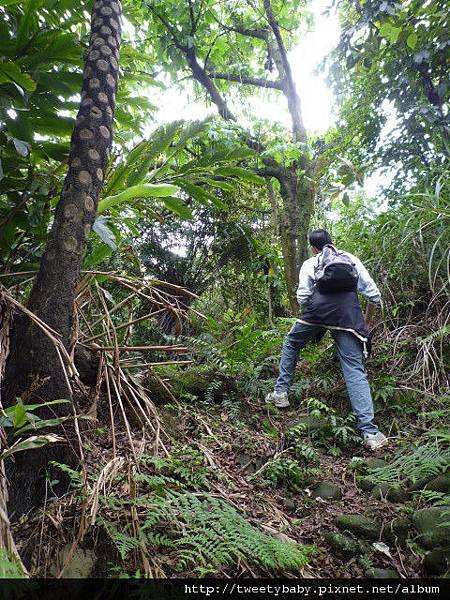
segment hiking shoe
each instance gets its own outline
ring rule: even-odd
[[[369,449],[373,451],[377,450],[387,444],[388,440],[384,434],[379,431],[375,434],[365,433],[363,437],[364,439],[363,444]]]
[[[275,391],[270,393],[266,397],[266,403],[273,403],[276,407],[281,408],[286,408],[290,406],[288,398],[288,394],[285,392],[279,393]]]

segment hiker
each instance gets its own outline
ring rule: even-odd
[[[380,305],[381,299],[379,290],[360,260],[349,253],[338,250],[333,246],[331,236],[326,230],[318,229],[308,234],[313,256],[305,261],[300,270],[297,297],[298,303],[305,309],[285,339],[279,366],[279,374],[274,390],[265,399],[280,408],[290,407],[288,396],[300,350],[309,342],[318,342],[329,328],[335,342],[352,408],[357,417],[357,426],[362,435],[364,444],[371,450],[376,450],[387,444],[387,439],[374,422],[374,412],[371,394],[363,359],[370,351],[370,338],[369,331],[358,300],[357,291],[366,296],[369,302],[366,315],[370,325],[376,305]]]

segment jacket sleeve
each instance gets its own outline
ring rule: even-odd
[[[313,292],[314,280],[314,268],[313,264],[309,261],[305,261],[302,266],[300,270],[299,277],[299,282],[296,294],[297,300],[300,306],[301,305],[305,304]]]
[[[355,256],[355,265],[359,275],[357,287],[358,291],[368,298],[369,301],[374,304],[381,304],[381,294],[379,289],[372,278],[369,273],[360,260]]]

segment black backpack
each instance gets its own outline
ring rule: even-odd
[[[353,291],[357,290],[358,273],[354,264],[349,256],[343,252],[338,250],[331,244],[327,244],[323,249],[317,266],[314,267],[315,279],[315,284],[321,293],[332,293],[348,291]]]

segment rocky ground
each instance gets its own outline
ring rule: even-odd
[[[343,447],[339,456],[334,456],[327,446],[327,436],[314,437],[313,431],[322,424],[297,408],[286,411],[268,410],[262,400],[245,399],[238,402],[226,399],[219,402],[196,401],[158,406],[161,433],[179,447],[201,453],[210,492],[224,499],[245,515],[249,522],[285,542],[294,542],[315,547],[311,559],[302,572],[290,575],[327,578],[368,577],[382,578],[440,576],[448,572],[450,553],[450,507],[436,507],[417,499],[414,491],[420,489],[449,493],[450,479],[448,471],[407,486],[402,483],[375,485],[369,475],[392,461],[399,447],[393,438],[389,446],[376,454],[370,453],[354,440]],[[111,554],[111,546],[99,552],[99,536],[87,537],[79,547],[73,542],[79,519],[79,504],[69,496],[48,511],[52,519],[43,521],[39,514],[15,525],[15,539],[23,556],[31,555],[39,538],[49,557],[34,568],[38,576],[57,575],[69,551],[73,556],[65,576],[111,575],[111,565],[106,567],[105,556]],[[287,431],[300,422],[309,424],[301,440],[316,452],[318,461],[302,480],[291,481],[289,477],[275,482],[267,474],[267,468],[280,457],[295,465],[295,456]],[[104,425],[83,434],[88,470],[93,472],[113,459],[107,420]],[[246,565],[240,568],[225,568],[216,575],[249,577],[266,574]],[[125,433],[116,431],[116,442],[119,454],[125,456],[127,441]],[[166,576],[184,576],[180,573],[170,574],[170,566],[163,555]],[[138,425],[131,433],[135,439],[141,439],[142,429]],[[127,572],[129,565],[117,565],[120,572]]]
[[[224,474],[225,482],[217,486],[261,526],[276,535],[281,535],[303,544],[311,544],[319,549],[310,564],[310,575],[317,577],[414,577],[443,575],[448,571],[450,554],[450,507],[435,507],[416,501],[413,491],[422,488],[445,492],[450,492],[450,472],[428,478],[409,487],[399,484],[373,485],[368,477],[373,470],[389,463],[397,451],[396,439],[392,439],[389,446],[374,454],[355,444],[350,444],[338,458],[321,449],[319,472],[303,489],[291,489],[285,485],[273,488],[264,481],[264,467],[274,456],[289,454],[285,433],[294,422],[311,419],[296,411],[268,411],[261,401],[247,401],[240,407],[228,404],[188,407],[182,419],[176,419],[175,411],[168,409],[162,412],[165,425],[173,428],[172,433],[201,445],[211,466]],[[269,434],[264,431],[269,420],[271,428]]]

